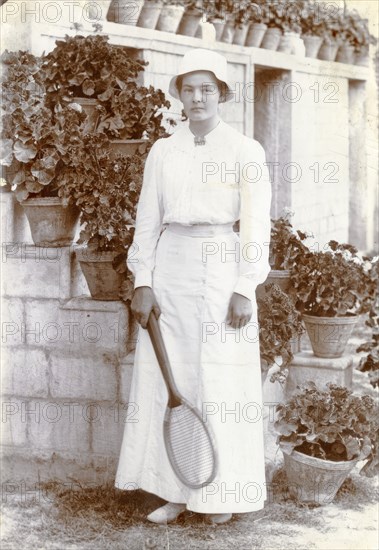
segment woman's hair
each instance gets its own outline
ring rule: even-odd
[[[226,83],[220,80],[214,75],[220,94],[220,102],[225,102],[225,100],[228,90]],[[176,79],[176,87],[180,95],[183,83],[183,77],[186,75],[178,75]]]

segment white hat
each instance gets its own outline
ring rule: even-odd
[[[169,86],[169,94],[176,99],[180,99],[178,90],[176,85],[177,77],[193,71],[210,71],[215,75],[217,79],[225,83],[227,87],[228,91],[227,90],[225,101],[230,101],[235,96],[231,86],[228,82],[227,71],[227,61],[225,57],[211,50],[198,48],[190,50],[184,55],[180,63],[180,66],[178,74],[171,78]]]

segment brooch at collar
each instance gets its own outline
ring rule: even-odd
[[[195,136],[194,138],[194,142],[195,146],[202,146],[206,144],[205,136]]]

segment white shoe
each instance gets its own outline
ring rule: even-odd
[[[154,523],[160,524],[164,524],[169,523],[175,521],[182,512],[186,510],[186,504],[172,503],[169,502],[163,506],[155,510],[147,516],[147,520]]]
[[[225,513],[223,514],[208,514],[208,519],[214,524],[222,524],[227,522],[232,518],[232,514],[230,513]]]

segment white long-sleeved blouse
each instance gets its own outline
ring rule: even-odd
[[[236,257],[239,264],[239,275],[234,291],[251,299],[258,284],[264,282],[270,270],[269,261],[271,185],[263,147],[257,141],[243,135],[220,119],[219,124],[206,137],[206,145],[194,146],[194,136],[188,126],[184,126],[169,137],[157,140],[152,147],[146,160],[142,187],[137,211],[134,241],[128,252],[127,265],[135,277],[135,288],[142,286],[152,286],[152,274],[155,264],[155,251],[162,228],[167,224],[175,222],[186,225],[199,224],[216,224],[233,223],[240,219],[240,242]]]

